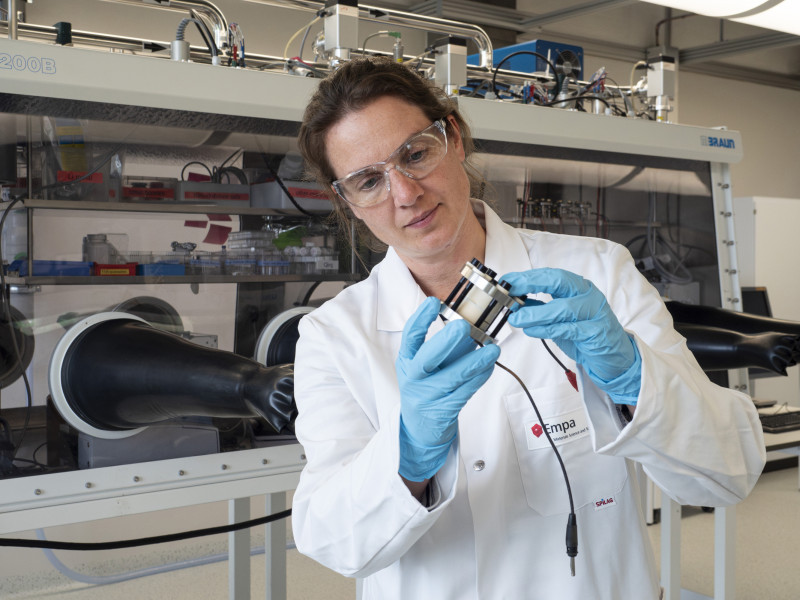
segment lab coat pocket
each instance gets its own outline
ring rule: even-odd
[[[563,474],[557,458],[547,438],[548,432],[561,456],[569,478],[576,510],[582,506],[611,498],[623,488],[628,477],[624,459],[596,454],[592,449],[590,424],[580,396],[569,383],[534,389],[531,393],[542,417],[541,424],[526,394],[522,392],[505,396],[504,401],[517,455],[523,485],[529,506],[541,515],[547,516],[569,512],[569,501]]]

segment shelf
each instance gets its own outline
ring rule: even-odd
[[[203,283],[208,284],[233,283],[237,284],[246,283],[279,283],[302,282],[352,282],[360,280],[360,276],[356,274],[342,273],[343,274],[273,275],[249,275],[245,276],[225,275],[145,276],[44,276],[10,277],[5,278],[7,285],[118,285]]]
[[[159,213],[209,214],[278,216],[306,216],[298,210],[292,210],[219,205],[213,204],[146,203],[73,201],[30,199],[25,199],[24,204],[25,208],[38,209],[106,211],[126,212]],[[313,215],[326,216],[327,212],[310,211]]]

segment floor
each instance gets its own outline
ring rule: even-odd
[[[800,496],[797,469],[786,469],[763,474],[753,493],[737,507],[736,600],[796,600],[800,595]],[[30,581],[31,586],[7,586],[7,592],[0,594],[4,599],[91,600],[161,600],[165,598],[195,600],[227,598],[227,562],[221,561],[212,564],[143,577],[112,585],[92,586],[72,582],[60,575],[61,581],[44,590]],[[695,508],[684,507],[682,523],[682,587],[700,593],[713,596],[713,535],[714,515]],[[355,596],[355,582],[329,571],[290,549],[288,553],[288,600],[353,600]],[[265,598],[264,555],[255,555],[251,562],[253,598]],[[657,556],[659,550],[660,526],[654,525],[649,528]],[[0,574],[0,592],[12,581]],[[56,553],[66,562],[66,553]]]

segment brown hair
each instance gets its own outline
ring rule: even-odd
[[[359,238],[373,249],[383,249],[363,224],[353,217],[346,204],[330,186],[336,177],[328,158],[325,137],[330,129],[349,114],[360,110],[378,98],[391,95],[421,109],[430,121],[442,119],[452,115],[458,125],[466,158],[474,151],[474,145],[468,125],[458,111],[456,102],[432,83],[405,66],[385,57],[372,58],[360,58],[345,63],[321,82],[306,108],[298,139],[300,150],[304,158],[307,172],[322,185],[333,205],[336,219],[344,236],[349,237],[350,227],[355,220]],[[483,188],[482,178],[470,166],[466,165],[473,195]],[[452,134],[452,126],[448,123],[448,132]]]

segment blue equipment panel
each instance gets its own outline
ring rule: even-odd
[[[493,50],[493,66],[495,67],[506,57],[515,52],[524,51],[537,53],[547,57],[560,72],[571,78],[583,80],[583,49],[577,46],[542,40],[533,40]],[[501,68],[521,72],[543,72],[549,69],[545,60],[529,54],[522,54],[511,58],[504,62]],[[479,65],[479,55],[473,54],[468,57],[468,65]]]

